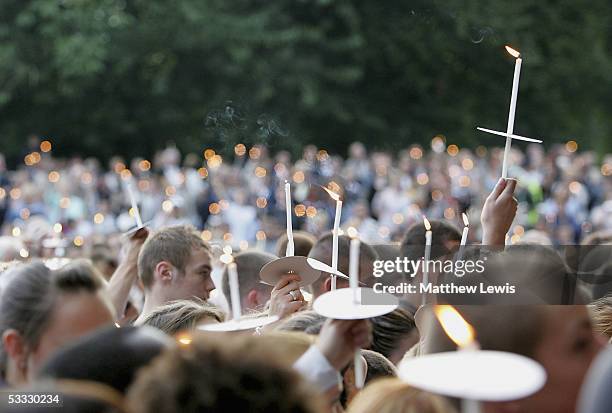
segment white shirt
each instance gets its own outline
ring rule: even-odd
[[[315,345],[313,345],[294,363],[293,368],[299,372],[305,379],[319,387],[324,392],[335,386],[338,387],[342,385],[342,378],[339,373],[332,367],[327,359]]]

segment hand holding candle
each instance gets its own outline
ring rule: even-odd
[[[484,204],[481,215],[482,235],[482,245],[489,246],[505,246],[505,237],[511,226],[517,211],[518,203],[514,196],[514,192],[518,182],[514,179],[500,179],[491,193],[487,198]]]

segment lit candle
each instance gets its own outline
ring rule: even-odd
[[[349,264],[349,285],[353,292],[353,300],[355,305],[360,305],[359,294],[359,270],[360,248],[360,241],[355,230],[349,233],[353,236],[350,243]],[[356,349],[354,356],[355,387],[359,389],[363,387],[365,378],[364,366],[361,357],[361,349]]]
[[[437,317],[445,332],[448,336],[458,347],[459,351],[464,352],[475,352],[480,350],[480,346],[475,339],[475,333],[473,328],[457,311],[453,306],[447,305],[437,305],[434,310]],[[461,413],[481,413],[480,404],[478,400],[462,399],[461,404]]]
[[[465,246],[467,242],[468,235],[469,229],[469,222],[468,217],[466,213],[462,213],[463,223],[464,221],[464,227],[460,244],[460,246]]]
[[[338,268],[338,242],[340,221],[341,217],[342,201],[338,199],[336,202],[335,216],[334,220],[333,235],[333,245],[332,268],[337,271]]]
[[[509,46],[505,46],[505,47],[509,54],[516,58],[513,82],[507,127],[507,134],[512,135],[514,131],[514,125],[516,108],[519,84],[522,61],[520,53]],[[508,136],[506,140],[505,148],[503,157],[502,174],[502,178],[507,178],[508,159],[511,147],[512,138]]]
[[[256,246],[258,250],[263,251],[265,252],[266,248],[266,235],[264,231],[261,230],[256,233],[256,240],[257,238]]]
[[[143,228],[143,224],[140,213],[132,186],[132,182],[127,182],[126,186],[131,203],[132,208],[135,218],[137,226],[138,229]]]
[[[232,319],[238,321],[241,317],[241,303],[239,289],[239,283],[236,263],[233,260],[231,247],[227,246],[224,249],[224,254],[220,257],[221,261],[227,265],[229,286],[230,288],[230,292],[232,315]]]
[[[431,224],[426,217],[423,217],[424,224],[426,231],[425,236],[426,234],[425,252],[424,256],[423,269],[423,285],[427,286],[429,283],[429,267],[428,263],[430,259],[432,238]],[[422,299],[422,305],[426,305],[426,296],[427,295],[423,294]]]
[[[334,223],[333,229],[332,246],[332,268],[335,272],[338,268],[338,243],[340,220],[341,216],[342,202],[339,195],[333,192],[326,188],[324,188],[331,198],[336,201],[336,205]],[[336,276],[332,273],[332,284],[331,289],[334,290],[336,289]]]
[[[516,58],[512,92],[511,93],[511,98],[510,105],[507,128],[507,132],[503,132],[485,128],[477,127],[478,130],[488,133],[506,137],[506,143],[503,157],[502,170],[502,178],[507,178],[508,160],[512,143],[512,139],[536,143],[542,143],[542,140],[522,136],[514,134],[514,125],[518,92],[521,66],[522,62],[520,53],[508,46],[505,46],[509,54]]]
[[[286,219],[287,221],[286,225],[287,237],[286,256],[289,257],[294,256],[294,242],[292,228],[292,209],[291,194],[290,183],[286,181],[285,184],[285,190],[286,212]]]

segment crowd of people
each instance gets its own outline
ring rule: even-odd
[[[190,223],[203,232],[204,240],[215,243],[231,243],[235,249],[253,246],[271,252],[285,225],[284,181],[291,182],[294,213],[294,226],[318,236],[331,228],[335,206],[321,186],[340,193],[343,199],[342,228],[356,227],[363,239],[372,243],[399,242],[406,229],[425,215],[430,218],[443,218],[462,227],[461,212],[467,212],[471,226],[471,241],[480,238],[479,218],[484,199],[494,186],[500,170],[501,151],[480,146],[474,150],[447,143],[443,136],[432,138],[431,149],[413,145],[397,153],[369,152],[358,142],[350,145],[346,159],[313,146],[306,146],[300,159],[293,159],[288,152],[271,153],[265,146],[236,144],[230,157],[216,153],[213,145],[202,153],[181,155],[175,147],[169,147],[156,153],[152,160],[136,158],[130,161],[116,156],[105,166],[94,158],[54,158],[52,142],[31,136],[21,164],[9,170],[0,154],[0,232],[41,248],[42,238],[50,238],[45,245],[58,247],[67,254],[76,247],[90,251],[97,244],[118,245],[116,235],[127,231],[134,223],[128,186],[132,187],[143,218],[151,228]],[[578,150],[576,142],[570,141],[545,152],[541,144],[512,149],[510,176],[518,178],[519,211],[509,234],[509,244],[519,240],[532,228],[553,244],[565,245],[579,243],[593,232],[612,229],[606,217],[612,206],[612,157],[599,159],[594,152]]]
[[[610,271],[610,224],[606,214],[612,203],[612,158],[597,159],[593,152],[579,152],[571,141],[547,151],[537,145],[512,150],[510,179],[499,179],[500,150],[459,148],[437,135],[428,150],[414,144],[396,155],[382,152],[368,153],[362,144],[352,143],[346,160],[309,145],[300,159],[292,161],[289,152],[270,153],[265,146],[235,145],[232,157],[219,154],[212,148],[182,158],[176,147],[165,148],[151,160],[113,158],[106,170],[95,158],[62,160],[53,157],[53,142],[36,138],[29,140],[22,165],[10,171],[0,159],[0,197],[3,234],[0,245],[0,388],[2,407],[12,411],[43,411],[55,402],[19,401],[18,394],[61,395],[62,410],[78,412],[193,413],[197,412],[360,413],[470,413],[456,396],[409,385],[397,369],[407,360],[457,349],[435,312],[440,303],[452,304],[472,328],[480,349],[514,353],[535,361],[547,374],[543,386],[518,399],[478,400],[478,411],[489,413],[603,413],[612,410],[608,388],[612,384]],[[351,287],[347,279],[322,271],[305,286],[300,271],[288,271],[271,285],[261,281],[262,268],[285,256],[287,245],[285,182],[291,183],[294,254],[330,265],[337,259],[338,272],[355,274],[363,288],[375,285],[374,262],[398,258],[454,260],[478,255],[491,263],[478,278],[492,284],[512,282],[531,304],[505,306],[495,294],[474,306],[452,297],[397,293],[397,306],[383,315],[353,320],[327,318],[313,308],[314,302],[331,291]],[[430,283],[470,285],[476,278],[433,271],[427,274]],[[342,196],[341,232],[335,241],[332,231],[336,204],[325,189]],[[483,246],[474,250],[460,248],[464,211],[469,218],[469,246]],[[578,260],[569,250],[559,254],[556,245],[589,244]],[[233,331],[223,327],[244,318],[254,327]],[[350,259],[355,253],[350,235],[360,237],[357,271]],[[424,283],[423,270],[410,279],[391,273],[392,280]],[[423,216],[428,216],[433,244],[428,251]],[[462,373],[467,380],[476,370]]]

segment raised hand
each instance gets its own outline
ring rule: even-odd
[[[342,320],[328,319],[322,327],[316,346],[336,370],[340,371],[353,360],[355,351],[360,348],[368,348],[372,340],[372,329],[369,320]]]
[[[275,315],[282,319],[294,313],[306,308],[307,304],[299,288],[299,281],[302,279],[296,274],[291,274],[282,277],[277,283],[271,292],[271,296],[269,310],[269,315]]]
[[[125,252],[121,261],[112,276],[107,287],[112,303],[115,308],[117,321],[123,317],[131,288],[137,278],[138,274],[137,262],[139,253],[144,243],[148,237],[149,231],[145,228],[141,228],[131,235],[123,247]]]
[[[491,193],[487,198],[484,204],[481,216],[481,223],[483,231],[483,235],[482,244],[490,246],[505,246],[505,237],[509,230],[515,217],[518,205],[518,202],[514,196],[517,183],[517,179],[505,179],[501,178]]]

